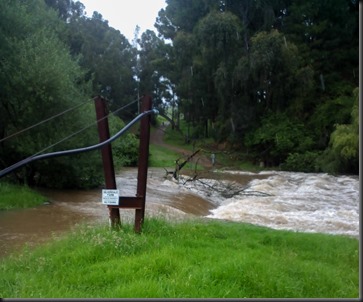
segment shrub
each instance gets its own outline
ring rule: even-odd
[[[289,171],[306,172],[317,172],[318,169],[317,164],[317,158],[320,156],[321,152],[313,151],[307,151],[303,153],[290,153],[285,161],[281,166],[282,171],[283,170]]]
[[[134,133],[126,133],[112,143],[112,149],[115,167],[126,166],[133,166],[137,165],[138,157],[138,150],[139,142]],[[110,116],[109,119],[110,136],[114,135],[122,129],[126,125],[122,120],[115,116]]]

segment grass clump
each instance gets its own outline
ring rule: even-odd
[[[159,218],[150,218],[145,220],[142,234],[134,234],[132,225],[124,225],[120,231],[112,231],[106,226],[80,226],[65,238],[49,243],[34,250],[25,250],[21,255],[8,257],[0,263],[0,290],[2,297],[25,298],[166,298],[357,298],[359,285],[358,240],[346,237],[320,234],[311,234],[272,230],[267,228],[232,222],[208,220],[185,221],[178,223],[171,223]]]
[[[36,206],[41,204],[45,202],[46,198],[28,187],[29,186],[23,186],[11,184],[4,182],[0,182],[0,210],[6,210],[24,208],[28,208]]]

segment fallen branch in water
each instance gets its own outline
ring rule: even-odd
[[[194,153],[189,156],[188,156],[186,160],[180,164],[179,165],[179,160],[183,158],[176,159],[176,167],[174,171],[173,176],[176,179],[178,179],[179,175],[179,171],[196,155],[200,150],[199,148],[198,150],[194,152]]]
[[[183,181],[183,185],[187,185],[185,183],[197,181],[203,185],[203,186],[215,191],[225,198],[231,198],[238,195],[251,196],[274,196],[268,193],[257,191],[246,191],[250,188],[249,186],[241,188],[238,184],[234,183],[229,183],[225,184],[217,181],[217,186],[209,184],[205,182],[198,178],[198,172],[197,168],[198,162],[200,158],[198,158],[195,164],[194,175],[188,178]],[[176,167],[174,171],[169,171],[164,168],[166,172],[166,177],[169,175],[173,175],[173,178],[179,182],[179,175],[180,171],[197,153],[201,151],[201,149],[199,149],[190,155],[181,163],[178,162],[184,157],[179,158],[175,161]]]
[[[213,185],[210,185],[204,182],[199,179],[196,179],[196,176],[194,176],[193,179],[188,179],[184,184],[188,181],[196,180],[202,184],[202,185],[211,189],[217,192],[226,198],[231,198],[237,195],[241,194],[245,196],[271,196],[273,195],[264,192],[256,191],[245,191],[250,188],[248,186],[243,188],[236,187],[236,185],[230,184],[224,185],[220,183],[217,185],[221,188],[217,188]]]
[[[170,174],[172,174],[174,179],[178,180],[179,178],[179,173],[182,168],[199,152],[200,152],[200,149],[199,149],[193,153],[186,158],[182,163],[179,163],[180,160],[184,158],[182,157],[180,158],[175,161],[176,165],[175,170],[173,171],[169,171],[164,168],[164,169],[166,172],[166,176]]]

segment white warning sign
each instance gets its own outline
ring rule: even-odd
[[[119,203],[119,190],[103,189],[102,192],[102,204],[111,205],[118,205]]]

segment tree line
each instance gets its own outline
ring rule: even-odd
[[[134,41],[129,42],[121,32],[111,27],[101,14],[95,11],[91,18],[85,15],[85,6],[79,1],[57,0],[2,0],[0,4],[0,135],[0,168],[4,168],[24,158],[46,149],[48,152],[94,144],[98,139],[96,126],[87,128],[95,119],[92,97],[99,94],[107,99],[110,112],[125,107],[110,117],[111,129],[115,131],[138,112],[137,98],[144,93],[152,93],[154,105],[164,114],[172,107],[175,124],[182,118],[191,126],[191,139],[212,138],[217,142],[228,142],[230,147],[245,155],[246,159],[297,171],[321,171],[335,173],[358,173],[358,0],[307,1],[275,0],[167,0],[165,9],[160,10],[155,24],[158,33],[149,30],[140,34],[136,29]],[[100,156],[98,152],[51,159],[33,163],[11,175],[11,179],[32,184],[63,187],[81,187],[98,185],[102,180]],[[113,143],[115,159],[119,165],[135,165],[137,160],[137,141],[135,135],[129,134],[124,138]],[[9,136],[69,109],[75,109],[14,137]],[[85,128],[78,136],[74,134]]]
[[[149,62],[153,64],[154,73],[169,79],[177,97],[177,105],[184,118],[193,126],[192,138],[211,137],[218,142],[227,142],[250,160],[289,170],[309,172],[358,173],[359,160],[358,115],[358,63],[359,59],[358,0],[334,0],[330,1],[312,0],[305,1],[297,0],[223,0],[219,1],[209,0],[166,0],[167,7],[159,12],[156,24],[160,37],[170,42],[158,47],[161,42],[151,32],[143,34],[142,41],[152,43],[156,48],[149,47]],[[164,60],[157,56],[161,48]]]

